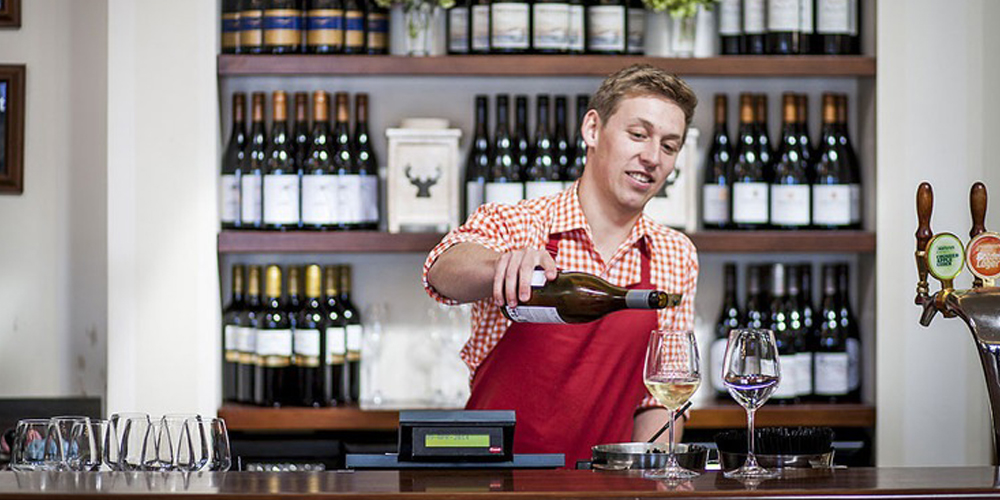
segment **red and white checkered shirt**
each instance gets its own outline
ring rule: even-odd
[[[423,267],[423,285],[433,299],[452,306],[458,302],[441,295],[427,282],[427,272],[442,253],[459,243],[474,242],[500,253],[526,248],[544,249],[551,234],[562,233],[556,259],[559,270],[592,273],[618,286],[628,286],[641,280],[640,238],[645,238],[651,254],[650,279],[656,289],[670,293],[684,293],[680,306],[658,310],[658,324],[661,329],[693,329],[695,292],[699,266],[695,247],[685,235],[654,222],[644,214],[633,227],[628,237],[618,248],[609,262],[605,263],[594,245],[590,227],[586,220],[577,195],[578,182],[560,193],[519,202],[515,205],[489,203],[482,206],[460,227],[451,231],[429,254]],[[460,353],[470,370],[470,379],[491,350],[495,347],[511,323],[489,297],[473,304],[472,311],[472,335]],[[650,395],[642,403],[642,407],[657,406],[655,401]]]

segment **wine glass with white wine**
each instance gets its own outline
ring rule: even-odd
[[[651,394],[665,407],[671,411],[671,422],[676,418],[675,412],[688,401],[700,385],[700,365],[697,344],[693,331],[663,330],[655,330],[651,332],[646,354],[644,373],[644,383]],[[646,474],[645,477],[655,479],[681,480],[696,477],[700,473],[680,467],[674,452],[674,426],[670,425],[667,462],[663,468]]]
[[[731,396],[746,409],[748,424],[748,450],[746,462],[739,468],[725,473],[726,477],[738,479],[765,479],[777,477],[777,473],[759,466],[754,455],[754,417],[756,410],[766,402],[778,386],[781,378],[778,352],[774,335],[771,330],[759,329],[735,329],[730,331],[723,367],[723,381]]]

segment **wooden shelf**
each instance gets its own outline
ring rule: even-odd
[[[224,230],[220,233],[218,239],[218,253],[368,253],[372,252],[393,253],[410,252],[414,253],[427,252],[441,240],[443,233],[388,233],[372,231],[338,232],[289,231],[285,232]],[[701,231],[689,235],[700,253],[744,253],[767,252],[793,253],[812,252],[835,253],[874,253],[876,245],[875,233],[858,231]]]
[[[876,73],[876,61],[874,57],[854,56],[728,56],[708,58],[669,58],[629,56],[571,55],[564,56],[536,55],[516,56],[486,55],[420,57],[331,55],[224,55],[218,55],[218,75],[223,76],[275,75],[322,75],[465,76],[605,76],[631,64],[638,63],[650,64],[684,76],[812,77],[874,77]]]
[[[264,408],[242,405],[225,405],[219,411],[219,416],[225,419],[228,430],[243,431],[304,431],[308,430],[341,431],[395,431],[398,426],[398,411],[363,411],[356,407],[330,408]],[[756,425],[761,426],[817,426],[844,427],[874,427],[876,412],[873,406],[858,404],[811,404],[788,406],[772,405],[764,405],[756,414]],[[746,414],[743,408],[734,404],[720,404],[692,410],[691,418],[686,425],[688,429],[718,429],[741,428],[746,425]]]

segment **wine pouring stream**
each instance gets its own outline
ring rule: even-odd
[[[1000,289],[995,284],[995,280],[1000,274],[1000,234],[986,231],[985,222],[987,195],[985,186],[979,181],[972,186],[970,194],[972,225],[969,244],[964,249],[960,239],[952,233],[933,233],[930,226],[933,203],[933,192],[930,184],[925,182],[918,187],[916,198],[918,221],[915,258],[919,275],[915,303],[923,307],[920,324],[928,327],[937,313],[947,318],[961,317],[969,328],[977,345],[988,389],[994,434],[994,465],[1000,460],[1000,369]],[[975,278],[971,289],[955,291],[953,281],[966,262]],[[929,273],[941,282],[941,289],[931,296],[927,279]]]

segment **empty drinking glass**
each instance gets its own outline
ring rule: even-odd
[[[228,433],[224,420],[220,418],[212,418],[209,422],[210,429],[211,443],[210,449],[211,453],[208,470],[221,472],[228,471],[231,467],[231,457]]]
[[[103,450],[109,421],[96,419],[86,419],[74,423],[70,432],[68,444],[66,448],[75,452],[66,455],[66,465],[69,470],[76,471],[97,471],[101,469],[104,454]]]
[[[128,419],[137,419],[149,421],[150,419],[149,415],[144,413],[114,413],[108,421],[108,429],[105,435],[104,456],[105,463],[113,470],[120,471],[138,469],[129,469],[122,456],[122,449],[125,444],[124,437],[124,433]]]
[[[161,419],[164,435],[173,448],[173,467],[179,470],[188,471],[198,471],[206,467],[210,458],[209,444],[210,445],[209,431],[203,418],[196,414],[174,414],[165,416]]]
[[[49,419],[25,419],[19,421],[16,427],[15,435],[11,452],[11,468],[16,471],[30,471],[49,470],[49,464],[53,463],[50,454],[50,450],[47,445],[50,423]],[[51,454],[57,454],[57,448],[51,448]]]

